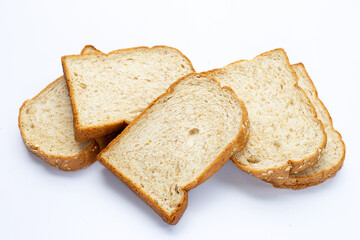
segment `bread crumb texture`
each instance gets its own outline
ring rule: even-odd
[[[317,91],[303,64],[296,64],[291,66],[295,71],[298,77],[298,84],[305,92],[314,106],[318,117],[324,125],[327,136],[327,142],[326,146],[322,152],[317,163],[301,172],[290,175],[291,180],[283,181],[277,181],[271,182],[277,187],[299,189],[319,184],[332,177],[335,176],[336,172],[341,169],[345,156],[345,145],[340,134],[334,129],[331,117],[325,106],[318,97]]]
[[[100,161],[113,171],[119,173],[121,179],[131,183],[130,187],[139,191],[143,199],[148,198],[151,205],[156,205],[160,213],[165,215],[164,220],[171,223],[170,217],[177,213],[185,205],[186,191],[199,184],[199,179],[210,171],[228,148],[235,149],[235,142],[240,132],[245,133],[244,124],[244,108],[231,90],[221,88],[217,82],[205,76],[191,74],[173,85],[170,92],[161,96],[117,138],[113,141],[107,149],[100,154]],[[221,160],[223,164],[230,157],[231,151],[226,158]]]
[[[67,88],[65,79],[61,77],[50,85],[34,99],[26,101],[22,107],[19,122],[23,136],[36,150],[44,152],[50,155],[60,155],[65,157],[69,157],[75,155],[84,150],[90,145],[92,141],[77,142],[74,137],[73,116],[68,89]]]
[[[326,137],[323,126],[317,118],[313,107],[302,90],[297,87],[297,78],[289,63],[285,52],[281,48],[260,55],[250,61],[238,61],[223,68],[210,71],[205,73],[214,77],[224,86],[230,86],[239,97],[243,100],[248,111],[250,126],[250,134],[248,143],[244,148],[233,155],[232,160],[241,168],[251,173],[265,173],[256,176],[264,180],[272,175],[276,176],[280,170],[286,176],[294,169],[287,169],[290,161],[298,164],[298,168],[305,167],[301,165],[308,159],[312,159],[310,163],[315,163],[314,155],[319,156],[318,149],[323,148],[326,142]]]
[[[80,129],[94,128],[105,129],[106,125],[124,122],[129,123],[137,116],[157,97],[165,91],[175,81],[186,74],[195,72],[189,60],[177,50],[169,47],[162,46],[150,48],[143,47],[128,49],[114,51],[108,54],[98,54],[69,56],[63,57],[63,63],[66,77],[68,82],[74,108],[74,113],[76,121]]]

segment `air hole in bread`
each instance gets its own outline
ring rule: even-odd
[[[249,159],[248,157],[247,161],[250,163],[259,163],[260,162],[260,158],[259,157],[255,155],[251,155]]]
[[[76,77],[80,75],[76,72],[74,72],[74,76],[76,76]]]
[[[179,191],[178,185],[175,185],[175,190],[177,194],[181,193]],[[180,203],[179,205],[181,205]]]
[[[185,66],[182,64],[181,65],[181,66],[184,70]]]
[[[87,85],[83,83],[80,83],[79,86],[84,89],[88,88],[87,87]]]
[[[273,142],[274,146],[275,146],[279,148],[281,145],[279,142],[280,141],[275,141]]]
[[[194,128],[190,130],[189,133],[190,135],[194,135],[199,133],[199,129],[198,128]]]

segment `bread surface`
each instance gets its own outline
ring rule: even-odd
[[[176,224],[184,212],[187,205],[187,192],[203,182],[220,169],[236,149],[240,149],[246,144],[248,129],[247,113],[244,106],[231,89],[227,87],[221,88],[218,82],[209,77],[198,74],[189,74],[172,85],[167,92],[159,97],[152,103],[113,141],[98,155],[98,160],[128,186],[163,218],[168,224]]]
[[[313,82],[309,76],[303,64],[299,63],[292,66],[296,73],[299,79],[298,84],[305,92],[315,107],[318,117],[324,125],[327,136],[327,144],[318,162],[311,167],[299,173],[290,175],[289,178],[272,182],[275,187],[285,188],[300,189],[319,184],[334,176],[343,164],[345,156],[345,145],[339,132],[334,129],[331,116],[322,101],[318,98],[318,94]]]
[[[283,49],[276,49],[259,55],[252,60],[239,61],[222,68],[206,72],[205,74],[212,76],[224,86],[229,86],[243,100],[248,111],[250,126],[250,135],[248,143],[242,150],[235,153],[231,159],[238,167],[256,177],[269,182],[288,178],[290,174],[294,174],[314,165],[318,160],[326,144],[326,136],[323,124],[317,119],[315,110],[305,93],[297,84],[298,79]]]
[[[64,74],[69,87],[75,122],[75,137],[78,141],[82,141],[100,137],[125,127],[137,116],[157,97],[164,92],[171,84],[184,75],[194,72],[191,62],[179,51],[173,48],[164,46],[156,46],[151,48],[146,47],[142,47],[118,50],[105,54],[100,53],[96,54],[65,56],[62,59]]]
[[[23,140],[28,150],[32,152],[51,165],[57,167],[62,170],[68,171],[72,171],[89,166],[96,160],[96,156],[99,152],[98,144],[92,140],[81,142],[77,142],[74,137],[73,116],[69,93],[64,77],[61,77],[50,84],[37,95],[33,99],[25,101],[20,109],[18,122]],[[100,52],[93,47],[87,46],[82,50],[82,54]]]

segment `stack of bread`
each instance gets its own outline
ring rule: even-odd
[[[151,207],[169,224],[176,224],[186,209],[188,191],[205,181],[214,174],[230,159],[242,170],[279,188],[300,189],[319,184],[334,176],[341,167],[345,156],[345,146],[340,135],[333,127],[332,120],[326,108],[318,97],[316,89],[302,63],[291,65],[284,49],[276,49],[262,54],[251,60],[241,60],[221,68],[200,73],[196,73],[189,59],[176,49],[164,46],[131,48],[118,50],[105,54],[91,46],[85,46],[81,54],[62,57],[64,75],[53,82],[32,99],[24,102],[19,112],[19,127],[26,147],[46,162],[64,171],[73,171],[88,166],[97,160],[114,174]]]

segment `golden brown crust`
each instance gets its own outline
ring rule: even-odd
[[[325,137],[324,140],[314,153],[299,161],[288,160],[286,164],[282,166],[274,168],[270,168],[265,170],[255,170],[250,167],[242,165],[232,156],[231,159],[235,165],[239,167],[242,170],[250,174],[255,177],[267,182],[272,182],[276,180],[285,179],[289,178],[290,174],[300,172],[304,170],[309,167],[313,166],[318,160],[322,153],[322,152],[326,145],[326,135],[324,127],[321,121],[317,119],[315,108],[306,94],[303,89],[298,86],[298,78],[295,72],[292,68],[289,61],[285,51],[281,47],[261,54],[256,57],[252,60],[240,60],[229,64],[225,67],[204,72],[201,74],[211,74],[215,72],[220,72],[232,65],[237,64],[244,61],[252,61],[256,58],[260,56],[265,56],[273,52],[277,51],[281,51],[284,53],[288,67],[292,73],[293,76],[296,80],[294,87],[298,89],[304,96],[307,100],[309,105],[312,107],[313,113],[315,117],[317,122],[321,125],[321,129]]]
[[[74,127],[75,137],[76,141],[85,141],[89,139],[100,139],[100,138],[112,133],[116,131],[120,131],[120,130],[125,128],[130,123],[127,121],[122,121],[122,122],[106,124],[102,125],[102,128],[94,127],[89,127],[85,128],[81,127],[79,122],[78,119],[74,119]]]
[[[21,122],[22,118],[23,110],[27,103],[30,101],[36,100],[41,94],[53,86],[57,81],[61,81],[63,77],[61,77],[51,83],[33,98],[24,102],[19,111],[18,124],[24,142],[27,149],[36,155],[49,164],[58,168],[65,171],[74,171],[88,166],[92,164],[96,160],[96,156],[99,152],[98,144],[93,140],[88,147],[79,153],[73,156],[69,156],[65,157],[65,156],[49,154],[44,152],[40,150],[38,146],[27,139],[23,128]]]
[[[135,193],[151,207],[163,220],[169,224],[175,224],[179,221],[187,206],[188,201],[187,192],[205,181],[219,170],[227,161],[235,149],[239,149],[246,145],[248,137],[248,127],[249,125],[247,117],[247,111],[243,103],[229,87],[222,87],[230,92],[235,99],[237,99],[241,106],[243,112],[240,130],[237,136],[213,162],[203,173],[199,178],[180,189],[184,192],[183,200],[174,212],[170,216],[156,203],[144,192],[135,185],[130,179],[118,172],[103,158],[101,153],[97,156],[98,161],[111,171],[116,176],[122,181]],[[118,140],[127,133],[138,120],[155,104],[163,98],[173,93],[176,85],[190,75],[204,76],[211,79],[220,86],[220,83],[211,77],[196,73],[191,73],[179,79],[169,87],[168,91],[161,95],[149,105],[147,107],[143,112],[132,121],[129,125],[115,140]],[[112,141],[105,149],[103,152],[114,145],[116,141]]]
[[[93,46],[91,45],[86,45],[82,50],[80,54],[81,55],[97,54],[104,54]]]
[[[312,90],[317,100],[321,105],[324,111],[330,122],[330,127],[336,134],[338,139],[341,143],[343,151],[342,152],[341,157],[336,165],[335,165],[329,169],[319,172],[319,173],[307,176],[289,176],[289,179],[286,181],[280,181],[277,179],[271,182],[275,187],[280,188],[290,188],[295,190],[317,185],[335,176],[337,172],[341,169],[345,158],[345,145],[343,141],[340,133],[334,129],[332,119],[327,109],[324,104],[320,99],[317,92],[316,88],[312,80],[306,70],[304,65],[302,63],[291,65],[301,67],[305,74],[306,74],[307,78],[313,89]]]
[[[291,178],[292,181],[288,184],[288,183],[282,185],[280,184],[272,183],[274,187],[278,188],[291,189],[296,190],[303,189],[308,187],[317,185],[335,176],[337,172],[341,169],[345,156],[345,150],[342,158],[337,165],[334,166],[326,171],[323,171],[317,174],[305,177],[299,177]]]
[[[130,123],[124,120],[119,121],[114,123],[99,125],[100,126],[87,127],[81,126],[78,116],[79,111],[76,106],[73,99],[75,98],[73,89],[71,81],[70,81],[65,77],[69,75],[69,69],[65,66],[64,61],[65,59],[70,58],[78,57],[80,55],[70,55],[62,57],[62,64],[65,78],[69,87],[69,90],[74,117],[75,140],[80,141],[85,141],[91,139],[98,138],[123,128]],[[190,66],[192,71],[195,72],[192,64],[188,58],[181,52],[177,49],[171,47],[165,46],[155,46],[151,48],[142,46],[138,47],[122,49],[112,51],[107,54],[101,52],[97,50],[99,53],[91,53],[91,55],[95,55],[99,54],[108,56],[112,54],[115,54],[120,52],[129,51],[140,49],[144,49],[163,48],[171,49],[176,51],[183,57],[187,60]],[[93,46],[88,45],[89,48]]]

